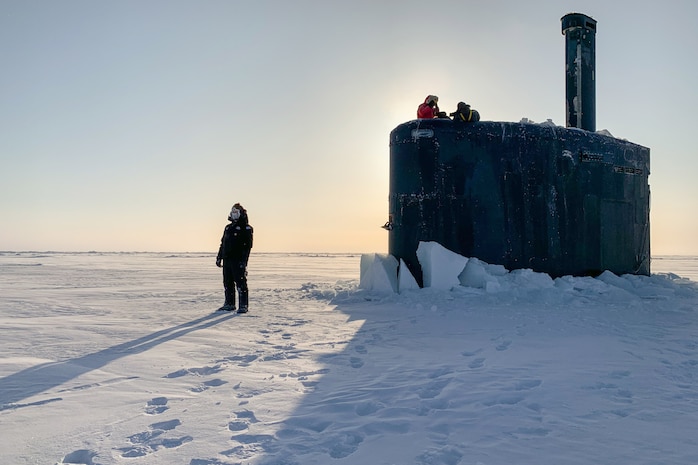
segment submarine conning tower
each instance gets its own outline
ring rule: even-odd
[[[596,275],[606,270],[619,274],[650,274],[649,184],[650,148],[578,127],[578,121],[568,116],[575,124],[565,128],[547,124],[482,121],[474,123],[461,123],[445,119],[417,119],[398,125],[390,134],[389,252],[392,256],[403,260],[421,286],[423,276],[415,253],[420,241],[434,241],[466,257],[476,257],[488,263],[502,265],[511,270],[528,268],[557,277],[568,275]],[[566,35],[568,46],[579,15],[562,17],[563,24],[570,24]],[[583,119],[590,114],[593,128],[594,112],[577,105],[575,114]],[[583,102],[590,93],[581,92]],[[584,67],[577,67],[577,73],[584,73]],[[580,87],[578,75],[573,86]]]

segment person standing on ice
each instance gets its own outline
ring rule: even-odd
[[[236,288],[239,294],[240,305],[238,313],[247,313],[248,306],[247,265],[253,241],[253,229],[248,220],[247,211],[237,202],[232,208],[228,217],[230,223],[225,227],[216,261],[217,267],[222,267],[225,298],[225,304],[218,310],[229,311],[234,311],[236,302]]]

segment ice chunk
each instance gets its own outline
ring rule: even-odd
[[[518,287],[528,289],[541,289],[554,287],[554,280],[546,273],[535,272],[530,269],[519,269],[513,271],[509,274],[512,283]]]
[[[419,285],[408,268],[404,261],[401,258],[400,261],[398,271],[398,291],[401,292],[409,290],[419,289]]]
[[[510,272],[503,265],[489,264],[485,262],[481,262],[483,265],[487,273],[493,276],[505,276]]]
[[[492,265],[475,258],[469,258],[467,263],[463,271],[459,276],[459,280],[462,286],[485,289],[489,293],[497,292],[501,290],[501,283],[499,277],[509,274],[508,270],[501,265]]]
[[[467,263],[464,269],[459,276],[459,281],[462,286],[477,288],[486,288],[488,282],[496,282],[496,278],[489,274],[485,267],[487,264],[476,258],[470,258]]]
[[[398,290],[397,273],[398,263],[396,258],[390,255],[380,254],[362,254],[360,264],[360,278],[359,287],[363,289],[384,292],[391,292],[396,293]]]
[[[487,274],[480,260],[476,258],[470,258],[467,263],[464,269],[459,276],[460,284],[467,287],[480,288],[484,288],[487,281]]]
[[[416,251],[417,257],[422,269],[424,287],[429,287],[440,289],[449,290],[456,286],[461,285],[458,277],[465,267],[468,261],[466,257],[451,251],[436,242],[420,242]]]

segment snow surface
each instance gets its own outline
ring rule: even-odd
[[[551,118],[545,119],[547,120],[542,122],[538,123],[528,118],[524,117],[518,122],[525,124],[537,124],[542,126],[551,127],[563,127],[557,125]],[[611,132],[607,129],[602,129],[594,131],[596,132],[594,133],[606,136],[615,138]],[[569,129],[575,130],[579,128],[566,128]],[[620,140],[626,140],[625,138]]]
[[[213,312],[222,302],[221,279],[213,254],[114,254],[14,253],[0,252],[0,464],[110,464],[423,465],[698,464],[698,282],[698,261],[693,257],[653,261],[653,271],[680,271],[684,279],[674,274],[553,279],[530,271],[510,272],[471,258],[453,289],[406,289],[400,293],[359,289],[360,255],[253,254],[250,261],[251,312],[246,315]]]

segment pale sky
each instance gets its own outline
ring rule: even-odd
[[[388,216],[389,132],[398,125],[415,118],[416,108],[427,94],[437,94],[443,111],[454,111],[458,100],[468,101],[487,121],[551,120],[564,127],[564,39],[559,18],[570,12],[584,13],[597,20],[597,129],[651,148],[651,254],[698,254],[698,156],[695,139],[698,102],[698,2],[691,0],[651,2],[595,0],[311,1],[45,0],[0,0],[0,250],[109,251],[216,251],[233,202],[245,205],[255,230],[255,251],[322,252],[388,252],[387,232],[380,228]]]

